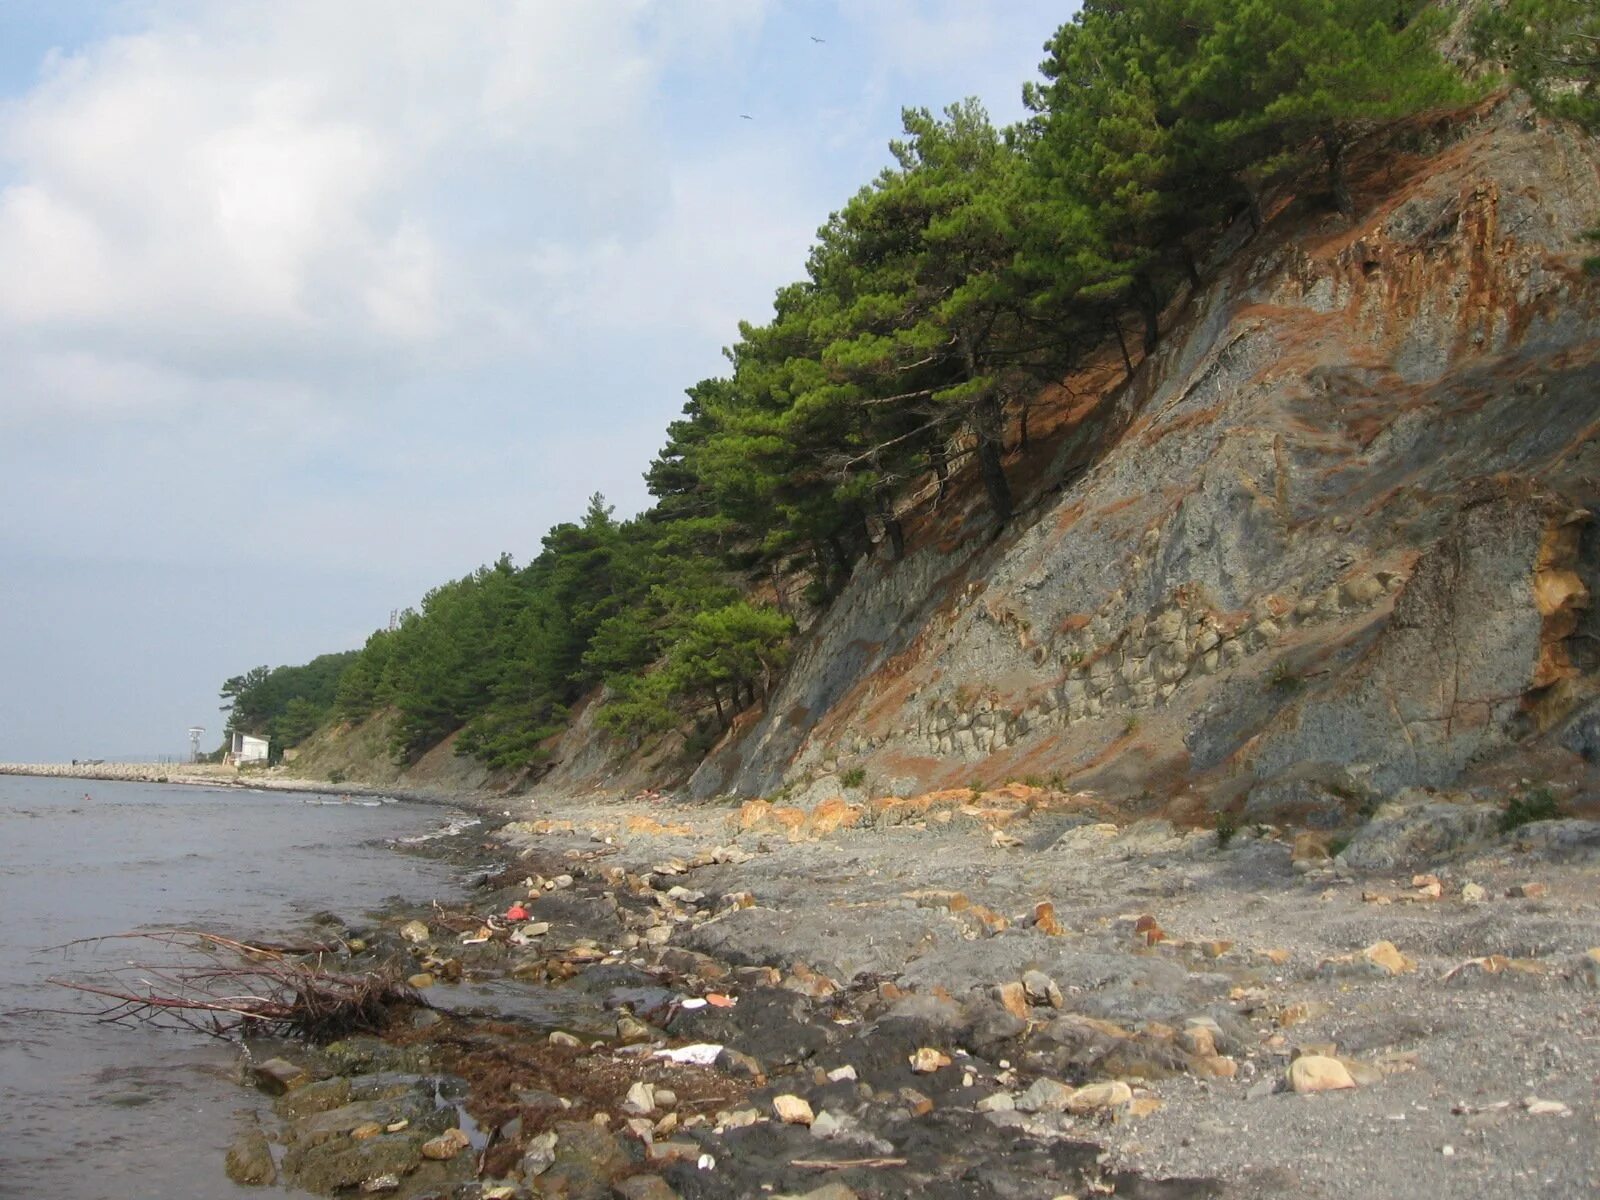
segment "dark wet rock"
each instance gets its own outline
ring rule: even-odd
[[[329,1044],[323,1052],[336,1071],[342,1074],[355,1075],[383,1072],[400,1072],[419,1073],[428,1070],[429,1062],[426,1050],[400,1047],[392,1045],[372,1036],[357,1036]]]
[[[613,1189],[619,1200],[678,1200],[678,1194],[660,1175],[636,1175],[618,1182]]]
[[[296,1187],[321,1195],[330,1195],[340,1189],[358,1187],[364,1182],[385,1175],[403,1176],[415,1170],[421,1162],[421,1145],[425,1138],[407,1130],[401,1133],[380,1135],[356,1141],[341,1138],[306,1147],[292,1147],[285,1158],[284,1169]]]
[[[358,1076],[349,1080],[351,1101],[378,1101],[394,1099],[412,1094],[423,1097],[430,1097],[437,1093],[443,1096],[447,1088],[454,1087],[459,1096],[459,1081],[455,1081],[454,1077],[422,1078],[408,1074],[377,1073],[379,1074]]]
[[[281,1057],[275,1057],[251,1066],[251,1075],[257,1087],[271,1095],[281,1095],[312,1082],[314,1075],[305,1067]]]
[[[273,1104],[274,1111],[285,1120],[295,1120],[314,1114],[338,1108],[349,1103],[352,1098],[350,1080],[340,1075],[328,1079],[315,1082],[280,1096]]]
[[[764,1076],[765,1069],[759,1060],[748,1054],[726,1046],[717,1056],[716,1065],[719,1069],[731,1075],[748,1079],[758,1079]]]
[[[258,1129],[250,1129],[238,1136],[227,1152],[225,1160],[225,1170],[228,1178],[238,1184],[254,1186],[271,1185],[277,1181],[277,1173],[269,1144],[263,1132]]]
[[[539,1088],[517,1089],[513,1094],[518,1104],[524,1107],[540,1111],[547,1110],[559,1110],[565,1108],[561,1098],[553,1093]]]
[[[968,1027],[972,1018],[957,1002],[947,996],[931,993],[915,993],[899,998],[891,1006],[883,1019],[897,1019],[921,1022],[927,1027],[954,1032],[958,1032]]]
[[[751,1055],[770,1068],[806,1062],[841,1039],[830,1027],[810,1019],[810,1002],[804,997],[782,988],[758,987],[742,992],[736,1009],[705,1008],[679,1011],[668,1024],[668,1031],[676,1037],[726,1044]]]
[[[542,1193],[563,1195],[569,1200],[607,1200],[612,1194],[611,1182],[631,1168],[634,1162],[623,1143],[607,1129],[588,1122],[564,1122],[553,1127],[556,1138],[552,1163],[539,1178]]]
[[[1101,1076],[1135,1078],[1150,1080],[1164,1079],[1183,1074],[1188,1070],[1188,1060],[1182,1050],[1172,1043],[1140,1038],[1127,1040],[1114,1046],[1094,1064],[1094,1073]]]
[[[388,1127],[402,1121],[406,1122],[405,1132],[430,1136],[455,1126],[456,1120],[453,1110],[435,1106],[431,1096],[412,1089],[403,1095],[383,1099],[358,1101],[304,1117],[291,1123],[286,1135],[291,1147],[306,1148],[349,1135],[351,1131],[372,1124]]]
[[[997,1004],[979,1002],[971,1006],[968,1015],[969,1023],[963,1039],[964,1046],[976,1055],[987,1057],[1001,1054],[1007,1045],[1023,1035],[1028,1030],[1028,1022],[1008,1012]]]

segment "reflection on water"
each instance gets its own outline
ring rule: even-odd
[[[84,1008],[83,997],[44,984],[46,977],[123,964],[133,951],[117,940],[70,948],[67,942],[141,928],[197,927],[231,936],[284,934],[318,911],[332,910],[353,921],[394,894],[418,900],[454,891],[447,867],[391,850],[388,839],[425,837],[460,815],[413,804],[307,803],[298,795],[124,783],[94,783],[86,800],[83,781],[0,777],[0,1126],[0,1198],[49,1196],[63,1200],[206,1200],[257,1195],[226,1180],[221,1159],[253,1097],[230,1082],[236,1058],[231,1047],[190,1034],[104,1026],[87,1019],[16,1010]]]

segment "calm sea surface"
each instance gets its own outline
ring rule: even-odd
[[[45,984],[47,976],[84,973],[151,953],[125,941],[65,951],[51,949],[71,940],[144,928],[196,927],[227,934],[267,936],[296,932],[312,914],[330,909],[353,923],[392,895],[417,900],[457,891],[449,867],[389,848],[389,840],[434,832],[459,815],[438,807],[389,802],[374,806],[307,801],[298,795],[136,784],[0,777],[0,1196],[95,1200],[208,1200],[261,1195],[229,1183],[222,1170],[223,1155],[255,1098],[231,1082],[235,1051],[196,1034],[104,1026],[85,1018],[16,1013],[29,1008],[80,1008],[91,999]]]

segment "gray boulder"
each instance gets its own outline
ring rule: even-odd
[[[1379,809],[1370,822],[1357,831],[1336,861],[1342,866],[1365,870],[1393,870],[1446,858],[1485,843],[1497,835],[1502,814],[1500,807],[1410,788]]]

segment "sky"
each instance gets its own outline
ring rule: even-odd
[[[217,690],[227,676],[353,647],[432,587],[506,553],[526,562],[550,525],[577,518],[596,490],[626,516],[649,503],[640,477],[694,382],[720,372],[740,319],[767,320],[776,288],[800,276],[816,228],[885,165],[902,109],[978,96],[998,122],[1015,120],[1049,34],[1077,8],[1063,0],[173,0],[6,0],[0,7],[0,762],[183,756],[193,723],[221,742]]]

